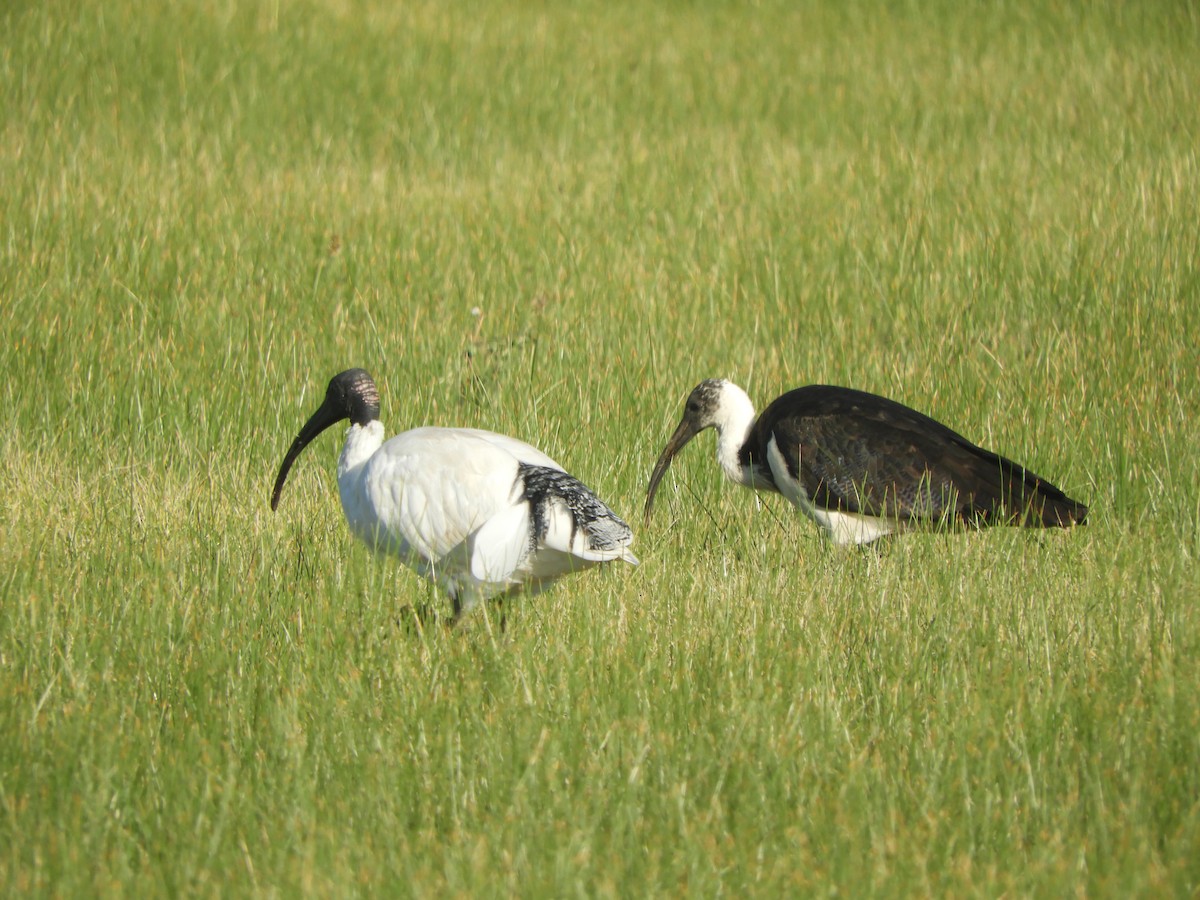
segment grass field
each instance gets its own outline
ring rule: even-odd
[[[1200,890],[1200,57],[1200,18],[1193,3],[500,3],[67,3],[7,3],[0,17],[0,633],[0,894],[257,895],[1193,895]],[[357,364],[376,375],[389,430],[436,422],[518,434],[558,458],[638,527],[639,566],[583,574],[509,610],[507,631],[412,632],[398,617],[403,606],[442,599],[396,561],[372,559],[345,530],[333,478],[339,438],[327,434],[299,462],[278,515],[267,503],[279,459],[334,373]],[[787,388],[821,380],[888,394],[1029,465],[1093,508],[1086,529],[906,536],[877,552],[837,552],[787,504],[722,483],[708,437],[678,458],[647,527],[639,516],[650,468],[697,380],[730,376],[762,403]]]

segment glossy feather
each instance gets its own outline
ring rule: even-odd
[[[682,419],[656,463],[647,491],[646,514],[650,514],[656,490],[674,455],[700,431],[713,426],[718,432],[717,457],[726,476],[743,486],[779,492],[827,531],[836,543],[863,543],[900,531],[959,522],[977,525],[1067,526],[1086,522],[1087,507],[1066,496],[1059,488],[1010,459],[980,447],[938,421],[890,399],[849,388],[815,385],[790,391],[775,399],[758,417],[744,391],[725,380],[704,381],[690,393]]]
[[[978,524],[1023,523],[1050,526],[1084,523],[1087,510],[1049,482],[1008,458],[981,448],[938,421],[887,398],[847,388],[816,385],[790,391],[771,403],[757,420],[742,450],[749,459],[766,459],[766,444],[773,438],[782,449],[791,477],[798,480],[813,503],[822,508],[903,520],[940,521],[948,517]]]

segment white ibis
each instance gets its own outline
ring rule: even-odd
[[[420,427],[385,440],[377,388],[368,372],[353,368],[332,378],[323,403],[301,429],[282,462],[270,502],[276,510],[288,472],[301,451],[325,429],[347,418],[350,422],[337,470],[342,507],[352,532],[376,552],[393,554],[423,576],[441,586],[451,598],[455,622],[485,599],[526,589],[535,594],[566,573],[616,559],[638,564],[629,548],[634,539],[630,527],[584,485],[538,449],[513,438],[477,429]]]
[[[1039,527],[1084,525],[1088,510],[1053,485],[1009,459],[979,447],[941,423],[895,401],[854,389],[821,385],[802,387],[779,396],[758,417],[746,392],[726,380],[709,379],[696,386],[687,399],[683,417],[657,461],[648,486],[645,515],[649,518],[658,485],[675,455],[699,432],[713,426],[717,431],[717,459],[727,478],[743,486],[780,493],[826,531],[836,544],[866,543],[889,534],[958,522],[980,526],[1003,524]]]

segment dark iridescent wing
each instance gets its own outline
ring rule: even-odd
[[[937,521],[948,518],[993,523],[1032,515],[1050,525],[1082,520],[1087,509],[1066,498],[1057,488],[1010,460],[980,448],[946,426],[906,406],[878,396],[849,389],[817,385],[789,392],[770,405],[756,423],[756,446],[762,446],[773,437],[788,463],[790,474],[800,482],[816,506],[876,516]]]

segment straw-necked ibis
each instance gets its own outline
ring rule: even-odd
[[[544,453],[517,439],[486,431],[466,428],[420,427],[385,440],[378,391],[370,375],[360,368],[337,374],[329,383],[323,403],[302,428],[281,464],[270,501],[275,510],[290,468],[302,450],[324,430],[345,419],[350,422],[337,470],[340,500],[351,531],[376,552],[395,555],[423,576],[441,586],[451,598],[455,622],[485,599],[525,589],[535,594],[566,573],[617,559],[636,565],[631,528],[585,486]]]
[[[784,393],[756,417],[752,402],[742,389],[726,380],[709,379],[696,386],[687,399],[683,417],[657,461],[648,486],[645,514],[649,517],[658,485],[675,455],[699,432],[710,427],[717,429],[717,459],[726,476],[739,485],[780,493],[826,531],[836,544],[864,543],[917,527],[964,523],[980,526],[1004,524],[1038,527],[1084,525],[1088,510],[1052,484],[1009,459],[981,448],[932,418],[884,397],[843,387],[812,385]]]

